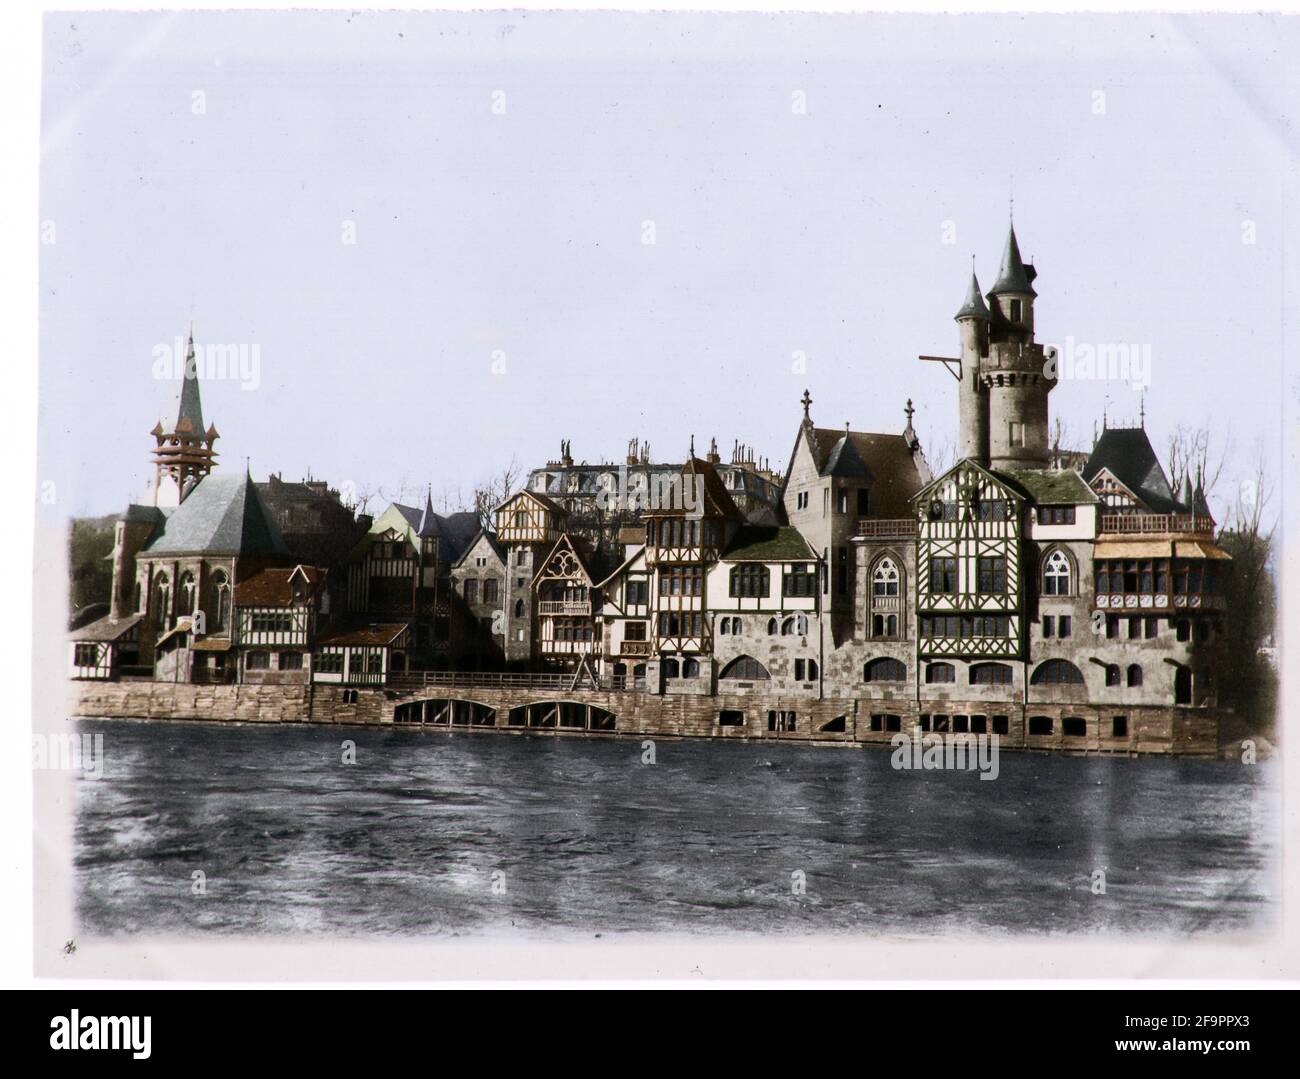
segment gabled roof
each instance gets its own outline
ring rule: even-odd
[[[723,555],[722,560],[728,562],[748,561],[769,562],[796,561],[815,561],[816,556],[798,530],[790,526],[770,526],[746,525],[740,529],[732,543]]]
[[[458,567],[465,561],[480,542],[485,542],[499,561],[504,565],[507,560],[506,555],[494,533],[485,530],[480,527],[479,531],[466,547],[453,566]]]
[[[200,480],[181,504],[167,518],[160,534],[156,533],[143,552],[150,556],[164,554],[191,554],[290,557],[290,552],[273,518],[262,501],[250,476],[246,473],[242,475],[208,475]]]
[[[629,556],[602,580],[598,584],[599,588],[604,589],[616,578],[630,570],[636,562],[640,561],[644,569],[646,554],[645,547],[641,547]]]
[[[871,510],[873,516],[886,518],[911,516],[910,500],[924,484],[919,458],[904,435],[849,431],[846,442],[871,476]],[[829,475],[833,452],[846,437],[845,430],[806,427],[802,430],[808,433],[808,446],[820,475]],[[840,457],[847,451],[841,448]]]
[[[544,508],[561,515],[567,515],[568,512],[563,505],[544,494],[523,488],[503,501],[496,509],[500,510],[514,501],[522,497],[527,497]]]
[[[572,552],[590,585],[594,585],[597,579],[594,567],[594,558],[585,540],[566,532],[561,535],[549,552],[540,562],[531,583],[535,585],[542,577],[549,563],[562,548]]]
[[[1029,498],[1029,492],[1008,473],[995,471],[981,464],[973,458],[961,458],[941,474],[935,477],[912,497],[911,502],[918,502],[931,496],[932,492],[947,480],[954,472],[963,467],[973,469],[989,479],[994,486],[1016,497]],[[910,512],[916,512],[914,507]]]
[[[1009,478],[1015,483],[1038,505],[1091,504],[1099,501],[1096,495],[1084,481],[1082,475],[1076,470],[1023,469],[1019,470],[998,470],[995,474]]]
[[[144,618],[144,614],[133,614],[123,617],[106,616],[68,633],[68,639],[77,642],[91,642],[110,643],[119,639],[138,625]]]
[[[646,510],[644,516],[677,516],[686,512],[743,521],[745,516],[738,508],[720,475],[712,463],[691,455],[677,473],[684,482],[680,497],[690,506],[659,507]],[[699,495],[703,505],[694,505],[697,497],[696,483],[699,479]],[[692,485],[689,490],[685,489],[685,481]]]
[[[286,607],[294,605],[294,579],[302,579],[307,587],[308,595],[314,594],[317,587],[325,578],[327,571],[315,566],[300,565],[289,568],[265,568],[237,582],[235,588],[235,604],[240,607]]]
[[[1082,471],[1083,479],[1091,484],[1104,469],[1121,483],[1154,514],[1191,513],[1191,507],[1185,506],[1176,498],[1144,429],[1139,428],[1107,428],[1103,431]]]
[[[315,645],[345,645],[378,647],[390,645],[408,629],[408,623],[373,623],[356,626],[331,627],[316,636]]]

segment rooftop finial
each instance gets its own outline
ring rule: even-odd
[[[911,428],[915,410],[913,404],[912,399],[908,398],[904,409],[907,420],[907,427]]]
[[[810,408],[812,400],[809,390],[805,388],[801,401],[803,407],[804,419],[809,421],[810,417]]]
[[[1143,390],[1140,400],[1140,427],[1144,429],[1145,425],[1145,394]]]

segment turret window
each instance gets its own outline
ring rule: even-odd
[[[1014,323],[1019,323],[1022,318],[1022,301],[1018,299],[1012,299],[1010,302],[1010,320]]]

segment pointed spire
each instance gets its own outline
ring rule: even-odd
[[[1014,226],[1010,226],[997,280],[988,294],[990,297],[1003,293],[1020,293],[1036,296],[1031,282],[1036,274],[1027,269],[1021,257]]]
[[[961,307],[954,317],[955,320],[961,320],[965,318],[973,318],[988,321],[990,317],[988,308],[981,293],[976,274],[973,268],[967,294]]]
[[[422,514],[417,532],[419,537],[423,538],[436,535],[436,516],[433,509],[431,497],[431,484],[427,487],[426,496],[426,504]]]
[[[191,434],[201,437],[206,433],[203,421],[193,335],[191,326],[186,352],[178,414],[175,427],[176,434]]]

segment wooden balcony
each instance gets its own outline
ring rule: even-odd
[[[592,612],[590,600],[544,600],[538,602],[538,613],[542,616],[554,616],[567,615],[590,616]]]
[[[1213,535],[1214,523],[1212,519],[1199,515],[1164,514],[1160,515],[1138,514],[1101,514],[1099,532],[1118,534],[1184,534]]]
[[[917,528],[916,518],[903,518],[901,519],[864,519],[857,521],[856,536],[866,538],[887,538],[910,537],[915,536]]]

